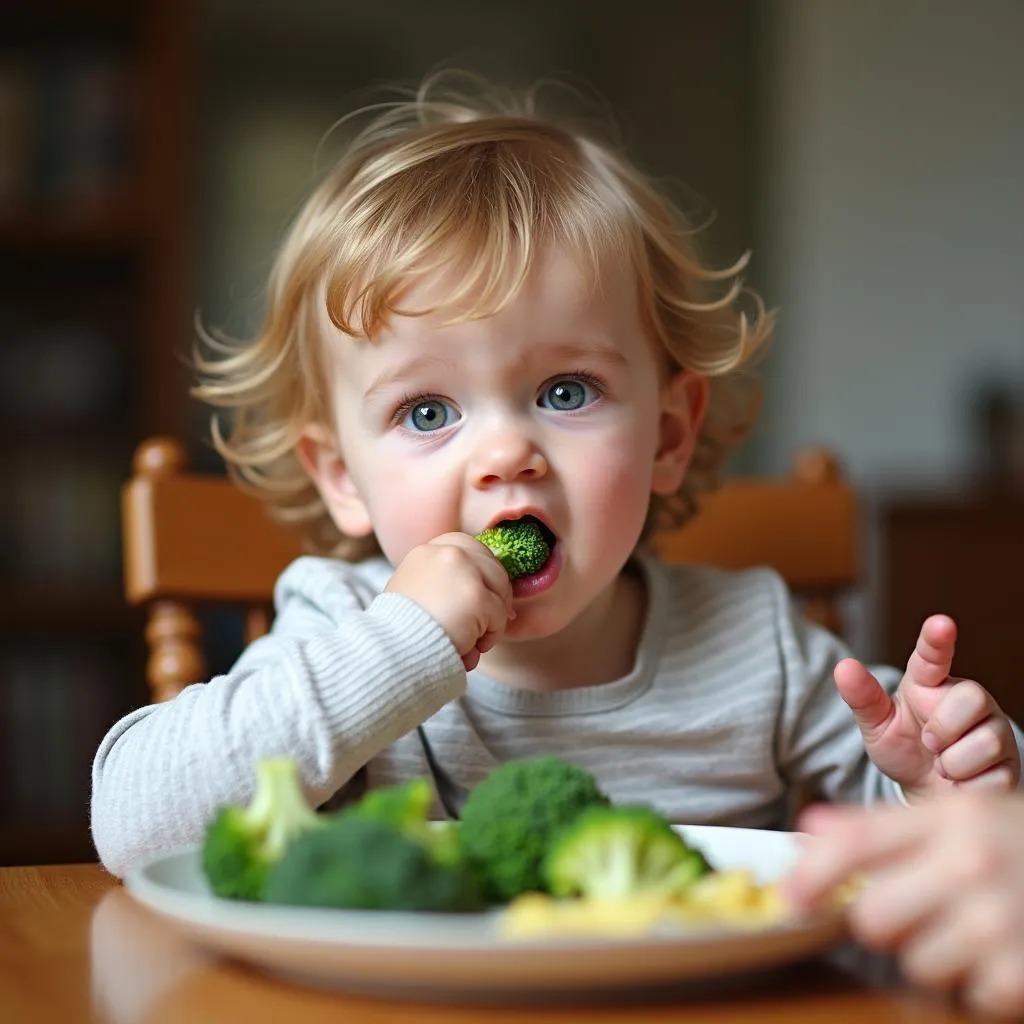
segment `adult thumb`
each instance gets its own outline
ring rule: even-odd
[[[888,693],[863,664],[855,659],[848,658],[839,662],[834,671],[835,682],[840,695],[852,711],[866,741],[872,740],[890,722],[894,708],[894,703]]]

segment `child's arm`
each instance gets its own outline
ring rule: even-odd
[[[784,890],[797,909],[811,909],[843,883],[859,877],[859,893],[850,911],[851,927],[862,942],[879,949],[897,951],[909,976],[920,984],[943,988],[962,983],[970,1000],[981,1009],[1004,1014],[1024,1014],[1024,796],[962,791],[951,793],[913,808],[885,807],[866,809],[814,807],[800,819],[800,827],[818,837],[808,843]]]
[[[286,753],[298,759],[309,798],[316,805],[327,799],[368,760],[465,691],[466,675],[460,655],[437,620],[406,596],[392,592],[378,595],[357,570],[338,562],[306,558],[294,563],[280,579],[276,594],[278,615],[273,632],[250,646],[229,673],[185,690],[170,702],[139,709],[116,723],[100,745],[93,767],[92,834],[102,863],[119,876],[145,855],[201,840],[206,822],[220,804],[249,800],[256,759]]]

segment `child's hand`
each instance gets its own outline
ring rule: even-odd
[[[967,998],[980,1009],[1005,1014],[1024,1013],[1024,796],[972,792],[950,793],[911,809],[893,805],[864,808],[812,807],[800,818],[799,827],[819,837],[806,843],[801,858],[782,890],[798,910],[810,909],[827,898],[836,887],[860,875],[863,881],[850,909],[850,924],[857,937],[872,948],[897,951],[907,975],[919,984],[942,988],[962,983]]]
[[[988,692],[975,682],[950,677],[957,628],[949,617],[938,615],[926,619],[898,690],[892,699],[861,662],[847,658],[835,667],[835,684],[858,720],[868,755],[883,773],[901,785],[909,801],[963,784],[1012,791],[1019,783],[1021,767],[1019,754],[1010,724]]]
[[[467,672],[476,667],[481,654],[491,649],[500,638],[514,612],[512,606],[512,588],[508,575],[491,553],[482,543],[464,533],[448,533],[408,551],[384,590],[402,594],[416,602],[440,624],[460,654]]]

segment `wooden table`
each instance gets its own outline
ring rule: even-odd
[[[910,991],[900,981],[890,963],[849,947],[827,958],[771,973],[754,982],[725,981],[711,996],[661,995],[642,1004],[603,999],[588,1007],[467,1008],[380,1001],[294,987],[209,957],[190,946],[163,920],[135,903],[116,881],[96,865],[0,868],[0,1022],[18,1023],[100,1021],[118,1024],[203,1024],[222,1021],[354,1024],[575,1024],[744,1024],[757,1021],[779,1024],[935,1024],[979,1020],[942,1001]]]

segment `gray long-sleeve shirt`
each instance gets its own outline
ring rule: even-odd
[[[459,655],[439,625],[411,599],[381,591],[394,569],[380,558],[354,565],[324,558],[302,557],[285,570],[275,588],[276,619],[271,633],[249,645],[229,673],[185,689],[172,701],[138,709],[114,724],[98,750],[93,768],[92,831],[101,862],[118,876],[147,856],[201,840],[206,823],[220,804],[247,802],[252,792],[256,759],[286,753],[299,761],[308,799],[317,805],[338,803],[351,779],[377,786],[439,771],[438,787],[454,801],[506,759],[550,753],[563,755],[590,769],[614,801],[651,803],[675,821],[779,828],[790,786],[810,783],[822,796],[836,800],[891,799],[898,791],[866,758],[858,728],[834,686],[831,670],[848,652],[834,636],[800,618],[781,579],[766,569],[733,574],[700,567],[666,567],[643,555],[635,560],[647,584],[647,614],[633,669],[626,677],[602,685],[547,692],[517,690],[463,669]],[[884,685],[895,688],[901,672],[883,667],[875,671]]]

